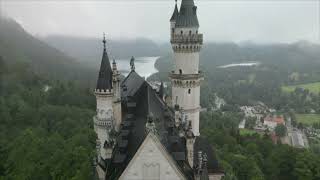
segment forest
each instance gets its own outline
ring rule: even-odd
[[[92,119],[95,102],[89,90],[78,86],[70,82],[57,81],[43,78],[33,73],[27,65],[19,62],[9,65],[0,57],[0,121],[0,179],[89,179],[93,179],[93,160],[95,152],[95,142],[96,136],[93,130]],[[49,90],[45,90],[45,85],[50,86]]]
[[[213,146],[214,150],[218,157],[220,163],[224,169],[226,174],[223,180],[316,180],[320,178],[320,164],[319,152],[317,153],[304,149],[299,149],[293,148],[287,145],[279,144],[275,144],[271,141],[270,137],[266,135],[262,136],[257,134],[240,135],[238,127],[242,114],[235,112],[220,112],[213,112],[203,113],[201,116],[201,135],[207,137],[209,141]]]

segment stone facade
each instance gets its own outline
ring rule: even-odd
[[[149,133],[133,158],[119,179],[122,180],[165,180],[163,179],[172,180],[183,180],[187,178],[184,176],[176,166],[173,159],[172,159],[156,136],[152,133]]]

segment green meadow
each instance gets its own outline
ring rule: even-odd
[[[305,125],[312,125],[314,123],[320,123],[320,114],[296,114],[295,117],[296,115],[297,122],[299,122]]]
[[[317,83],[311,83],[296,85],[286,86],[282,86],[282,91],[287,92],[293,92],[297,87],[305,89],[307,89],[311,92],[316,94],[320,93],[320,82],[315,82]]]

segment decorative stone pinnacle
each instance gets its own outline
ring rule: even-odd
[[[135,69],[135,64],[134,63],[135,59],[132,55],[132,57],[130,61],[131,70],[134,71]]]

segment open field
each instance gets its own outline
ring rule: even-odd
[[[298,123],[300,122],[305,125],[312,125],[314,123],[320,123],[320,114],[296,114],[296,118]]]
[[[293,91],[298,87],[302,88],[307,89],[311,92],[313,93],[317,93],[316,94],[320,92],[320,82],[315,82],[317,83],[310,83],[297,85],[287,86],[282,86],[282,91],[287,92],[291,92]]]

